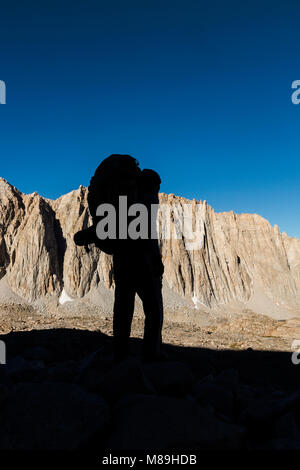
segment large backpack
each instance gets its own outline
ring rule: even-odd
[[[96,214],[97,208],[102,204],[107,203],[111,204],[117,209],[120,195],[128,195],[132,181],[136,180],[139,176],[141,171],[138,165],[138,161],[129,155],[111,155],[101,162],[90,182],[88,189],[88,207],[93,221],[93,225],[87,229],[76,233],[74,237],[75,243],[80,246],[86,246],[93,243],[104,252],[108,254],[113,254],[117,245],[117,240],[113,240],[109,239],[101,240],[96,236],[96,226],[100,219]]]

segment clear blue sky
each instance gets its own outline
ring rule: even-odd
[[[300,107],[291,103],[291,82],[300,78],[300,3],[295,1],[178,1],[174,0],[46,1],[10,1],[0,5],[0,78],[7,84],[7,105],[0,105],[0,175],[24,192],[37,191],[46,197],[55,198],[83,184],[87,185],[98,163],[111,153],[128,153],[138,158],[141,166],[155,168],[163,178],[162,190],[191,198],[206,199],[217,211],[256,212],[291,235],[300,237],[300,171],[299,148]]]

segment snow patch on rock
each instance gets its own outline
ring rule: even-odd
[[[65,289],[63,289],[59,299],[59,303],[62,305],[66,303],[67,302],[72,302],[75,300],[69,296],[66,292]]]

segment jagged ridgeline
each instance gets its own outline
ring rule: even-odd
[[[292,313],[300,312],[300,241],[280,232],[277,226],[272,227],[268,221],[256,214],[244,214],[238,215],[233,212],[216,213],[205,201],[192,201],[172,195],[160,194],[160,203],[169,206],[173,214],[171,224],[171,237],[160,241],[165,270],[164,282],[170,292],[185,299],[198,308],[215,308],[243,304],[254,310],[279,309]],[[63,290],[73,298],[82,298],[101,284],[109,288],[113,286],[111,257],[92,247],[89,253],[74,244],[73,237],[74,233],[89,226],[91,222],[87,204],[87,188],[82,187],[65,195],[54,201],[42,197],[35,193],[28,195],[22,193],[1,178],[0,183],[0,278],[5,281],[16,294],[31,302],[41,299],[45,300],[60,296]],[[176,212],[180,206],[190,203],[192,212],[198,211],[200,227],[198,248],[191,250],[184,236],[178,239],[173,234],[176,224]],[[159,214],[160,233],[164,233],[167,221]]]

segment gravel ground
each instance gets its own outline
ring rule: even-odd
[[[250,311],[227,313],[223,315],[219,313],[204,313],[200,311],[191,316],[189,311],[175,312],[168,310],[165,315],[163,330],[163,342],[174,345],[183,346],[203,347],[211,349],[217,349],[244,350],[250,348],[257,350],[291,351],[291,343],[297,336],[294,329],[285,337],[276,334],[276,330],[281,331],[287,323],[286,321],[278,321],[263,315],[256,314]],[[112,315],[103,313],[95,307],[81,303],[76,306],[70,303],[65,306],[49,306],[41,310],[33,307],[19,304],[6,304],[0,305],[0,334],[6,334],[13,331],[23,331],[47,329],[68,328],[95,331],[99,331],[110,336],[112,335]],[[138,310],[135,314],[132,326],[132,337],[142,338],[144,321],[142,313]],[[174,321],[173,318],[180,319],[180,321]]]

